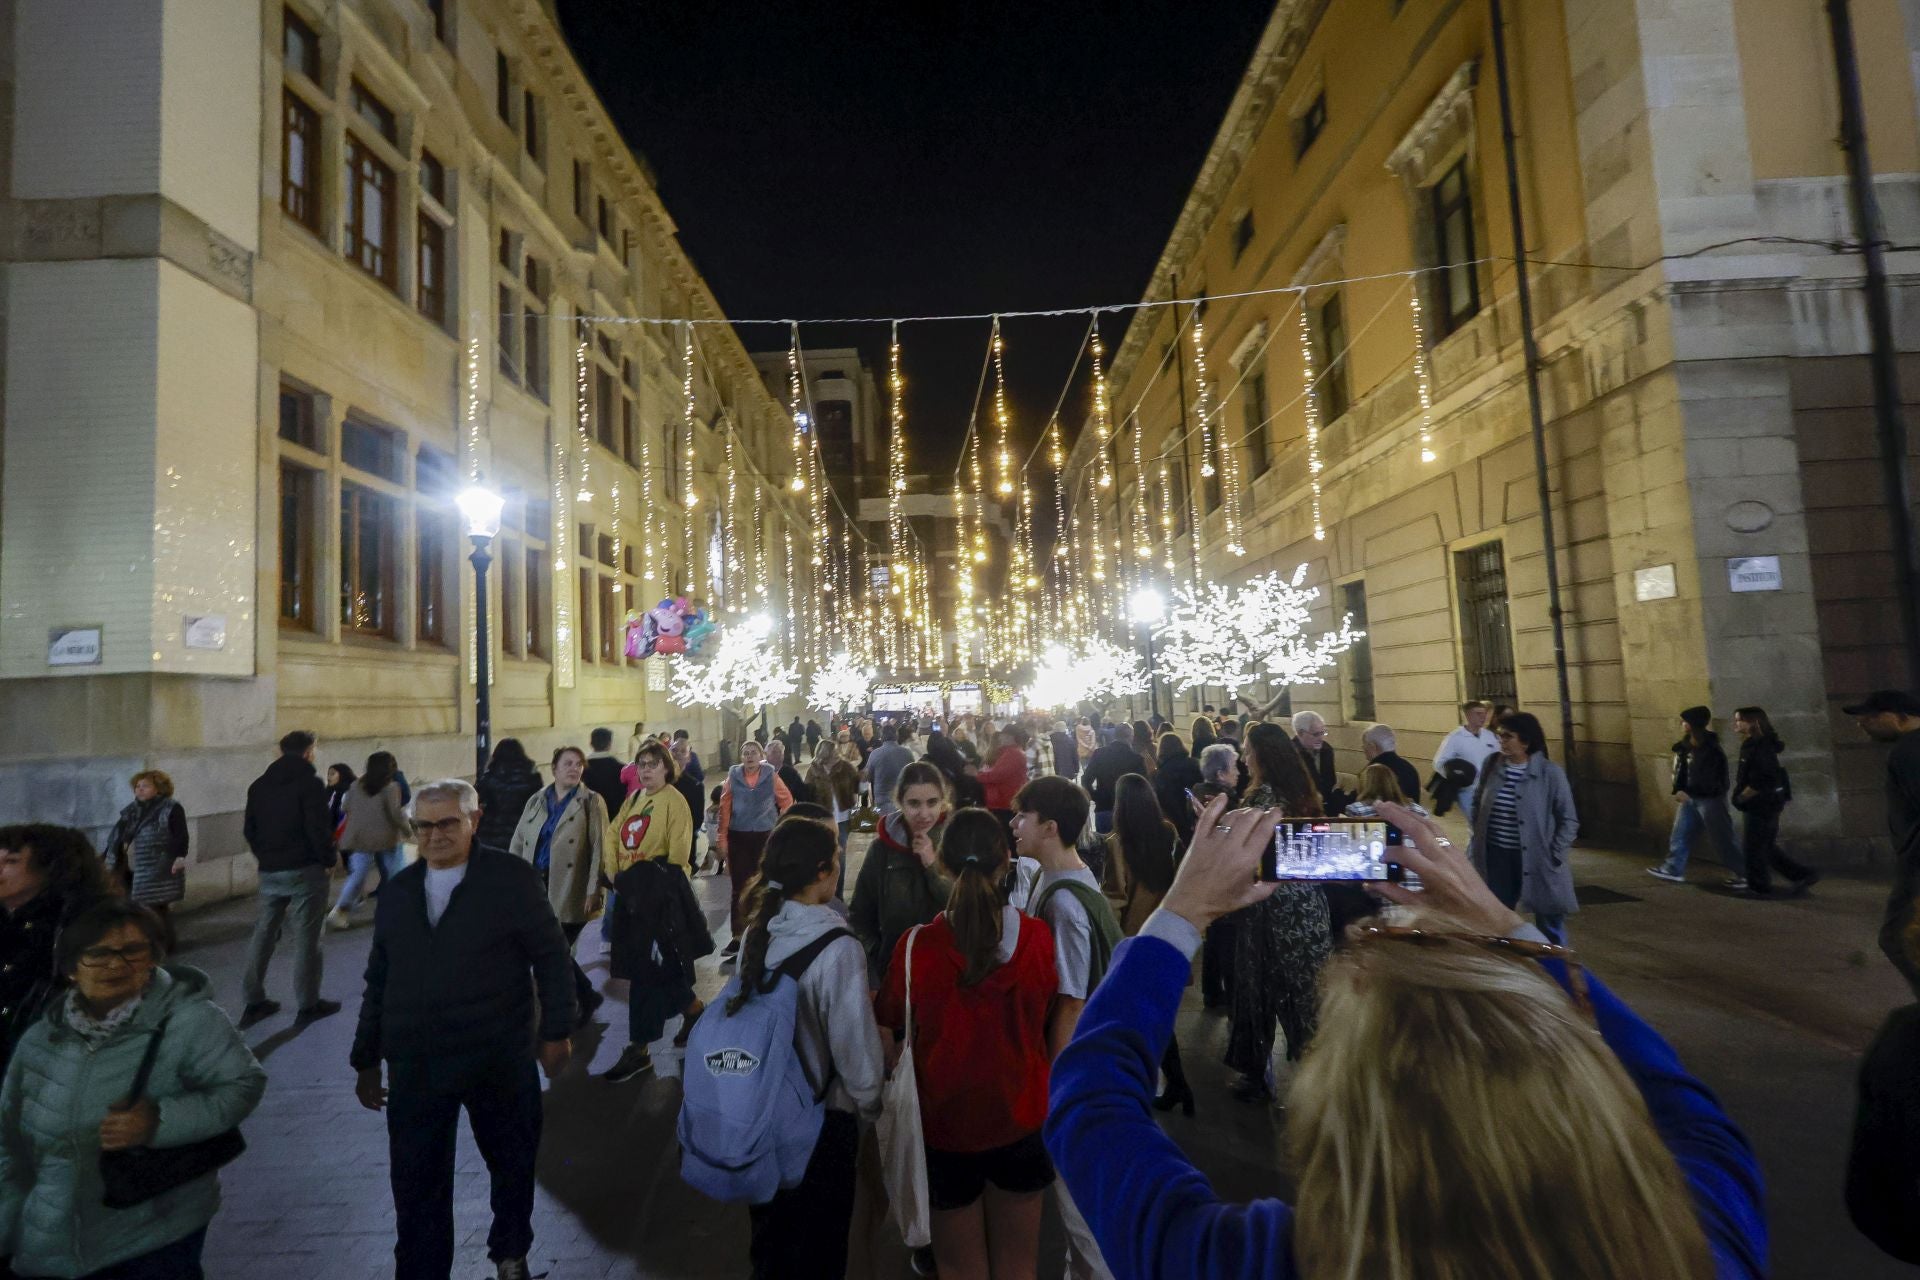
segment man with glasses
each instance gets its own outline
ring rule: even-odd
[[[453,1182],[456,1128],[463,1107],[491,1178],[493,1218],[487,1246],[500,1280],[526,1280],[542,1109],[535,1059],[551,1081],[566,1067],[576,1012],[570,952],[535,868],[523,859],[474,846],[480,799],[471,784],[453,778],[419,788],[412,804],[412,823],[422,860],[400,872],[378,899],[365,991],[351,1056],[361,1104],[388,1114],[391,1182],[397,1216],[396,1275],[441,1280],[450,1275],[454,1253]]]
[[[280,755],[248,789],[243,825],[243,837],[259,863],[258,913],[243,974],[244,1009],[238,1024],[243,1030],[280,1011],[281,1005],[265,995],[265,975],[284,923],[291,916],[295,947],[294,984],[300,1024],[339,1012],[341,1003],[320,998],[322,973],[321,932],[327,909],[328,873],[335,860],[332,823],[327,806],[327,791],[313,763],[317,739],[311,733],[295,729],[280,740]]]

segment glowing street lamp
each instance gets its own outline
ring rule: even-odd
[[[1150,718],[1158,715],[1153,638],[1153,628],[1164,621],[1166,610],[1165,599],[1159,591],[1151,587],[1142,587],[1133,594],[1130,601],[1131,620],[1142,629],[1145,637]]]
[[[484,772],[490,751],[490,636],[487,573],[491,562],[490,543],[500,530],[504,503],[504,496],[476,484],[462,491],[455,499],[474,549],[469,558],[475,570],[476,647],[475,664],[476,681],[476,779]]]

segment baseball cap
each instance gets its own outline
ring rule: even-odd
[[[1890,713],[1920,717],[1920,699],[1904,691],[1898,690],[1880,690],[1869,693],[1861,702],[1841,708],[1844,714],[1854,716]]]

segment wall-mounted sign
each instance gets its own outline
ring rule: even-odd
[[[49,666],[73,666],[100,665],[102,661],[102,629],[98,627],[75,628],[54,628],[50,630],[47,662]]]
[[[1670,563],[1663,565],[1637,570],[1635,574],[1635,595],[1638,602],[1646,602],[1676,597],[1677,593],[1675,566]]]
[[[192,649],[220,651],[226,647],[227,622],[225,615],[206,615],[198,616],[188,615],[183,617],[183,635],[185,647]]]
[[[1783,580],[1778,556],[1752,556],[1748,557],[1729,557],[1726,562],[1730,590],[1737,593],[1779,591],[1783,589]]]

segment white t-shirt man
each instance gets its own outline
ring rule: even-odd
[[[1047,898],[1044,917],[1053,934],[1056,953],[1057,994],[1083,1000],[1090,995],[1091,947],[1091,924],[1084,906],[1072,892],[1063,890]],[[1082,867],[1070,870],[1043,872],[1031,890],[1031,901],[1040,901],[1054,883],[1070,880],[1078,881],[1099,893],[1099,882],[1090,869]]]
[[[1489,755],[1500,750],[1499,740],[1492,730],[1484,727],[1476,732],[1463,724],[1451,732],[1443,741],[1434,759],[1435,772],[1439,772],[1447,761],[1457,759],[1465,761],[1473,767],[1476,776]],[[1473,816],[1473,804],[1478,781],[1460,790],[1458,798],[1463,813],[1470,822]]]

